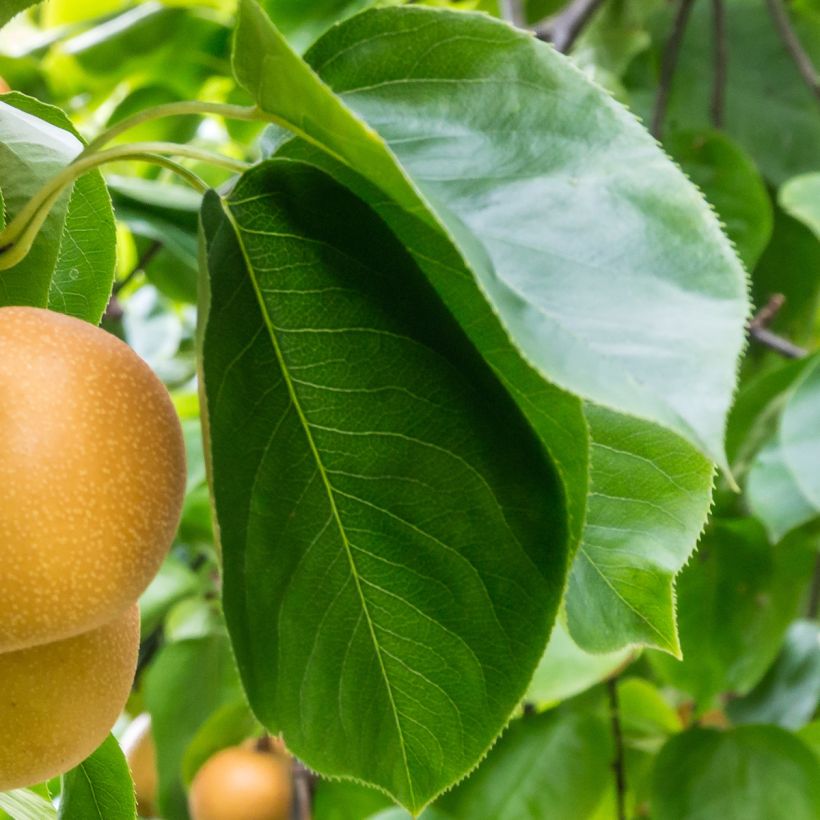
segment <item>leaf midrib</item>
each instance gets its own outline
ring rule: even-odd
[[[398,735],[411,804],[416,802],[401,722],[374,625],[362,587],[359,574],[335,498],[334,491],[313,436],[311,426],[303,410],[294,384],[288,369],[269,314],[256,278],[253,273],[254,269],[241,236],[241,230],[226,199],[220,198],[222,208],[233,230],[249,275],[264,322],[293,405],[303,430],[327,495],[332,517],[338,529],[368,628],[385,685]]]

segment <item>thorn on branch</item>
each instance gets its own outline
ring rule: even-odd
[[[673,24],[672,30],[664,47],[660,81],[653,112],[650,130],[657,140],[661,140],[663,126],[674,76],[677,66],[680,51],[693,5],[694,0],[680,0]]]
[[[786,299],[783,294],[777,293],[771,296],[766,304],[761,307],[748,324],[749,336],[760,344],[776,352],[786,358],[795,359],[804,358],[809,352],[770,330],[769,326],[785,303]]]

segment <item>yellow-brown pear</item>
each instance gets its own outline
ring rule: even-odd
[[[81,762],[101,744],[116,721],[128,697],[135,670],[139,644],[139,614],[137,605],[133,605],[112,622],[89,632],[64,640],[16,651],[0,654],[0,791],[36,784],[66,771]]]
[[[293,795],[289,759],[280,754],[237,747],[229,747],[217,753],[205,762],[194,777],[189,794],[189,809],[192,820],[286,820],[290,818]]]
[[[67,638],[108,623],[134,603],[156,573],[174,535],[180,513],[185,481],[184,447],[178,419],[164,387],[147,366],[125,343],[88,323],[50,311],[24,307],[0,307],[0,603],[0,653]]]

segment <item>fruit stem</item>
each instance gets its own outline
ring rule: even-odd
[[[164,142],[145,142],[120,146],[88,155],[81,154],[60,172],[44,184],[0,234],[0,270],[6,269],[18,263],[28,252],[40,228],[65,187],[72,183],[83,174],[109,162],[128,160],[145,161],[161,165],[178,174],[203,194],[208,188],[207,184],[191,171],[173,160],[162,155],[167,154],[197,159],[240,173],[250,168],[249,164],[220,154],[193,146]]]
[[[218,115],[229,119],[271,121],[271,117],[267,115],[256,106],[243,106],[228,104],[197,101],[183,101],[159,105],[139,112],[119,122],[102,132],[89,143],[80,156],[89,155],[123,133],[143,123],[166,117],[185,115]]]

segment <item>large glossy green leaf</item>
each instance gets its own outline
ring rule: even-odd
[[[794,61],[773,23],[766,3],[747,0],[725,0],[727,48],[727,80],[725,92],[724,130],[750,154],[766,177],[777,186],[796,174],[817,170],[817,146],[820,141],[820,109],[815,98],[799,74]],[[667,131],[710,127],[710,103],[713,85],[713,26],[712,5],[707,2],[697,2],[693,6],[673,80],[666,122]],[[661,63],[660,54],[672,29],[676,5],[664,4],[654,26],[654,48],[645,60],[636,61],[628,79],[635,109],[648,120],[655,98]],[[804,4],[792,4],[790,10],[798,36],[816,63],[820,57],[820,13]]]
[[[210,309],[202,345],[214,494],[223,554],[225,611],[241,673],[254,710],[270,729],[283,732],[289,747],[320,773],[354,776],[380,786],[415,811],[468,771],[487,749],[520,699],[545,645],[563,587],[567,547],[563,501],[553,468],[516,407],[444,309],[409,255],[376,216],[347,190],[310,165],[273,159],[246,174],[223,204],[211,195],[203,211],[210,277]]]
[[[240,696],[240,687],[228,641],[222,634],[177,642],[164,646],[147,671],[144,687],[145,703],[151,716],[152,732],[155,741],[159,779],[158,800],[162,816],[168,820],[187,820],[188,816],[182,777],[182,766],[187,747],[205,721],[222,705],[236,701]]]
[[[128,765],[116,739],[110,735],[102,745],[88,758],[64,776],[59,809],[59,820],[134,820],[136,813],[134,787]]]
[[[799,533],[772,547],[761,526],[753,519],[712,522],[703,539],[698,552],[680,575],[677,586],[683,661],[655,652],[648,653],[652,664],[664,681],[689,694],[700,709],[707,710],[716,694],[726,692],[745,694],[760,680],[778,652],[785,632],[801,604],[801,598],[809,583],[816,550],[815,541]]]
[[[520,820],[524,818],[549,818],[553,820],[584,820],[593,814],[611,778],[611,742],[608,726],[597,716],[571,711],[560,711],[525,717],[513,723],[485,761],[466,781],[440,799],[435,805],[455,820]]]
[[[820,702],[820,629],[816,622],[801,619],[790,626],[780,653],[762,680],[746,697],[731,701],[727,708],[728,715],[734,723],[766,723],[775,724],[791,729],[799,729],[810,720]]]
[[[664,147],[698,186],[715,209],[729,237],[733,242],[748,271],[752,270],[771,237],[773,222],[773,212],[768,192],[753,162],[740,147],[722,133],[707,130],[671,133],[664,141]]]
[[[471,302],[487,301],[520,353],[546,378],[582,396],[678,431],[717,461],[723,462],[722,435],[747,308],[743,273],[717,222],[696,191],[633,118],[550,47],[484,16],[420,8],[384,9],[363,13],[330,30],[306,57],[345,104],[333,97],[318,77],[308,72],[251,0],[242,0],[234,56],[235,74],[262,108],[366,176],[405,209],[446,231],[472,272]]]
[[[376,0],[313,0],[307,3],[302,0],[262,0],[262,5],[277,26],[288,39],[297,51],[303,52],[322,34],[333,24],[373,4]]]
[[[820,814],[820,762],[803,742],[783,729],[771,726],[746,726],[725,732],[696,728],[672,738],[662,751],[655,766],[652,793],[652,817],[658,820],[723,820],[730,818],[749,820],[773,820],[778,817],[793,820],[815,820]]]
[[[51,309],[87,320],[95,324],[99,322],[109,300],[116,261],[116,244],[114,216],[111,201],[104,179],[98,170],[82,175],[72,186],[57,260],[52,276],[47,306]],[[66,131],[82,141],[81,137],[65,114],[59,109],[18,93],[4,95],[3,101]]]
[[[682,438],[659,427],[589,405],[586,414],[591,433],[591,484],[584,535],[572,568],[567,596],[567,610],[570,633],[582,648],[595,652],[610,652],[636,643],[660,648],[677,656],[680,652],[675,616],[674,577],[689,558],[706,520],[711,497],[712,465]]]

